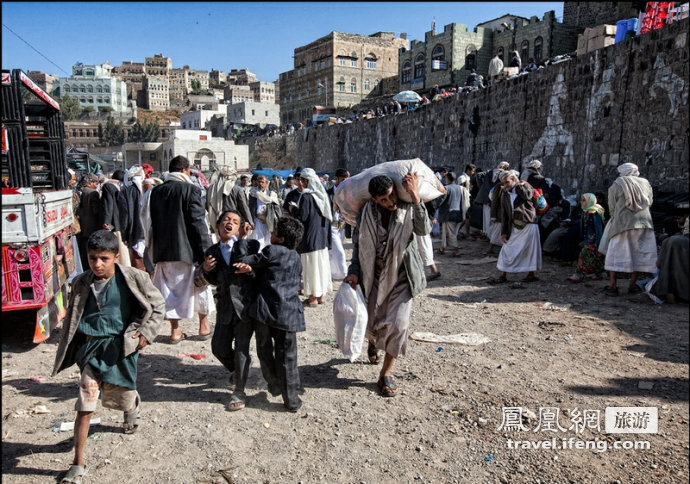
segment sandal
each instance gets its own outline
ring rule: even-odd
[[[503,276],[503,275],[496,278],[489,279],[489,284],[494,285],[505,283],[507,282],[507,280],[506,276]]]
[[[137,396],[136,404],[136,408],[131,412],[124,412],[123,433],[128,434],[133,434],[138,430],[140,418],[140,402]]]
[[[82,482],[82,478],[87,475],[86,466],[81,466],[74,464],[72,464],[65,475],[60,482],[61,484],[70,483],[70,484]]]
[[[307,307],[314,308],[318,306],[318,302],[315,300],[312,302],[311,302],[307,299],[305,299],[302,303],[304,307]]]
[[[378,364],[380,362],[380,358],[378,352],[378,351],[374,345],[370,342],[368,344],[367,351],[367,355],[370,362],[370,363],[374,364]]]
[[[173,345],[177,345],[178,344],[182,341],[188,338],[188,336],[186,333],[182,333],[180,337],[181,338],[173,339],[171,336],[169,339],[169,344]]]
[[[540,279],[533,275],[529,275],[522,279],[523,280],[521,281],[526,283],[540,281],[538,280]]]
[[[567,279],[569,282],[578,283],[582,282],[584,279],[585,278],[576,274],[570,275]]]
[[[397,386],[396,386],[392,377],[390,376],[383,376],[378,379],[377,385],[380,391],[382,397],[393,397],[397,396],[398,392]]]
[[[245,408],[245,404],[246,394],[241,391],[235,391],[231,396],[228,407],[229,411],[238,411]]]
[[[618,294],[618,290],[617,288],[613,288],[609,286],[607,286],[604,290],[604,294],[608,296],[612,296],[614,297],[620,295]]]

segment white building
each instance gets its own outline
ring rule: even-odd
[[[182,113],[181,118],[181,129],[200,130],[208,129],[207,124],[213,116],[219,116],[223,117],[227,116],[227,111],[223,109],[221,110],[196,110]]]
[[[170,109],[170,96],[169,81],[167,77],[162,76],[146,75],[143,81],[143,87],[146,97],[146,106],[151,110],[166,110]]]
[[[280,105],[273,103],[246,102],[227,105],[227,119],[228,123],[254,125],[258,124],[262,127],[272,124],[280,127]]]
[[[145,162],[150,163],[156,171],[163,172],[168,170],[170,160],[176,156],[181,155],[186,157],[203,171],[209,171],[215,167],[228,166],[238,171],[249,170],[249,147],[245,145],[236,145],[233,141],[222,138],[214,138],[210,131],[200,130],[186,130],[178,129],[172,133],[167,141],[160,143],[125,143],[122,148],[124,155],[126,167]]]
[[[105,107],[117,112],[127,112],[130,108],[127,101],[127,88],[125,82],[111,76],[112,66],[107,62],[101,65],[85,65],[79,62],[73,66],[72,76],[67,78],[61,78],[52,83],[55,95],[61,97],[67,95],[78,100],[81,108],[90,107],[97,111],[103,111]]]

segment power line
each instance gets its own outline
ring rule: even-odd
[[[8,30],[32,49],[52,64],[60,70],[69,76],[70,74],[59,66],[54,62],[34,47],[27,41],[24,39],[5,24],[1,24]]]

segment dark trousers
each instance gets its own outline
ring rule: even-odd
[[[260,322],[255,322],[257,354],[261,365],[263,375],[268,384],[271,393],[280,389],[285,406],[289,409],[297,409],[302,405],[298,394],[301,386],[297,361],[297,348],[296,333],[270,327]]]
[[[242,320],[235,318],[233,322],[233,329],[235,342],[234,349],[234,366],[235,370],[233,375],[234,391],[244,391],[251,363],[251,358],[249,352],[251,338],[254,331],[255,323],[250,320]]]
[[[233,348],[234,330],[234,324],[223,323],[217,322],[212,339],[211,344],[212,353],[230,373],[233,373],[235,368],[234,362],[235,352]]]
[[[87,246],[88,236],[83,236],[81,233],[77,235],[77,243],[79,251],[80,258],[82,263],[82,267],[84,271],[87,271],[90,267],[88,260]]]

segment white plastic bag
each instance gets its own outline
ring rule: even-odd
[[[347,357],[353,363],[361,354],[362,347],[364,340],[368,316],[366,304],[360,287],[358,285],[356,291],[347,283],[342,283],[334,299],[333,306],[333,312],[336,340],[345,357]]]
[[[433,172],[420,158],[392,161],[377,164],[345,180],[339,185],[334,197],[334,203],[340,211],[344,220],[349,224],[355,226],[358,212],[371,197],[368,190],[369,181],[374,177],[380,175],[387,175],[394,181],[398,197],[405,202],[411,202],[409,195],[402,187],[402,179],[408,172],[416,172],[418,176],[418,187],[420,196],[423,202],[428,202],[437,198],[445,193],[445,189]]]

